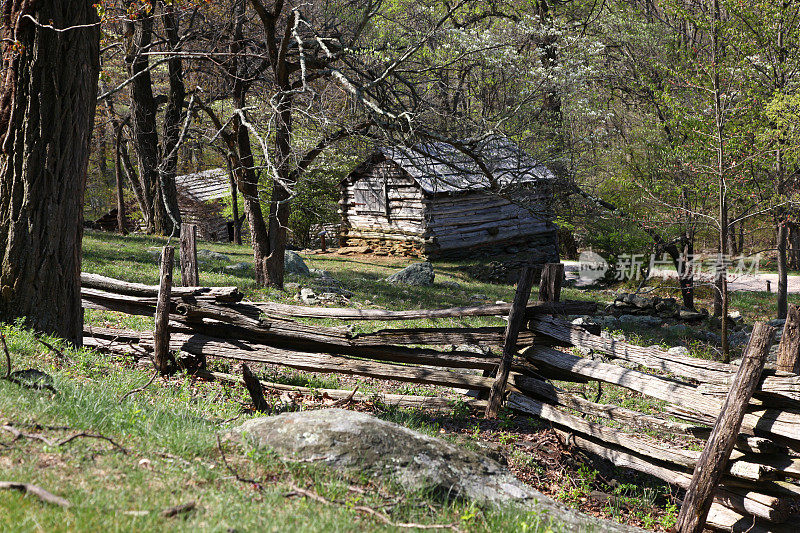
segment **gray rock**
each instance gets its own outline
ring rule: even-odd
[[[231,273],[243,273],[252,270],[252,266],[250,263],[240,262],[241,263],[236,263],[223,267],[223,271]]]
[[[229,262],[231,261],[230,257],[224,254],[206,249],[201,249],[197,251],[198,259],[202,259],[207,260],[225,262]]]
[[[571,531],[635,531],[629,527],[596,519],[566,508],[516,479],[504,466],[486,456],[364,413],[339,409],[326,409],[313,411],[302,411],[249,420],[231,432],[230,438],[243,439],[258,447],[267,448],[290,460],[323,463],[335,469],[347,469],[371,476],[392,478],[401,485],[410,489],[428,489],[449,499],[458,498],[481,503],[497,504],[514,503],[552,515],[554,523]]]
[[[440,282],[441,285],[450,288],[456,289],[460,289],[462,287],[461,286],[458,282],[450,280],[447,280]]]
[[[285,250],[284,267],[285,273],[306,276],[312,275],[307,265],[299,254],[290,250]]]
[[[683,324],[678,324],[669,326],[668,331],[669,334],[679,337],[683,337],[690,334],[691,330],[687,325]]]
[[[414,263],[399,271],[387,277],[385,281],[395,284],[401,284],[419,286],[429,286],[433,284],[434,278],[434,272],[431,262],[427,262]]]
[[[454,347],[455,351],[467,352],[485,355],[491,353],[491,349],[488,347],[475,344],[462,344]]]
[[[729,344],[734,347],[742,346],[746,345],[749,341],[750,335],[743,331],[738,331],[729,335]]]
[[[292,282],[286,282],[288,283],[284,283],[284,290],[288,292],[297,292],[300,288],[300,284]]]
[[[319,301],[313,289],[309,288],[304,288],[300,290],[299,298],[302,302],[311,305],[316,305]]]
[[[689,349],[683,346],[675,346],[677,347],[668,348],[667,353],[671,355],[688,356],[690,355]]]
[[[680,319],[689,321],[702,319],[706,317],[706,314],[696,311],[689,309],[680,309],[679,315]]]
[[[771,327],[781,328],[785,326],[786,320],[787,319],[773,319],[768,321],[768,325],[773,326]]]
[[[653,328],[662,326],[663,321],[661,318],[647,315],[623,315],[618,318],[621,325],[637,327],[648,327]]]

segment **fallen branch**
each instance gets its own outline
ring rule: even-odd
[[[147,383],[140,387],[133,389],[125,394],[119,399],[118,404],[120,404],[127,398],[133,395],[146,389],[149,385],[153,383],[156,378],[159,374],[159,370],[156,370]]]
[[[59,506],[66,508],[71,506],[71,503],[67,500],[35,485],[27,483],[18,482],[0,481],[0,490],[16,490],[21,491],[27,494],[31,494],[37,497],[43,502]]]
[[[167,508],[159,513],[159,516],[166,518],[174,517],[178,515],[187,513],[192,511],[197,507],[196,502],[192,501],[186,503]]]
[[[38,342],[43,345],[47,348],[52,352],[57,355],[62,359],[67,359],[66,355],[59,349],[55,347],[49,343],[35,336],[34,335],[34,339]]]
[[[72,435],[56,443],[56,446],[61,446],[66,444],[78,438],[86,438],[102,440],[106,441],[126,455],[129,453],[127,449],[119,444],[109,437],[103,435],[84,432],[83,431]]]
[[[344,405],[348,405],[353,399],[359,387],[360,386],[356,386],[348,396],[339,399],[334,402],[331,406],[338,407]]]
[[[11,373],[11,359],[9,350],[6,341],[4,333],[0,330],[0,342],[1,340],[6,358],[6,373],[4,379],[9,380]]]
[[[2,425],[0,429],[10,433],[14,436],[12,443],[22,438],[40,441],[51,447],[60,447],[79,438],[88,438],[102,440],[108,442],[124,454],[129,454],[128,450],[109,437],[99,434],[90,433],[83,431],[77,433],[58,441],[52,440],[42,435],[34,433],[25,433],[9,425]]]

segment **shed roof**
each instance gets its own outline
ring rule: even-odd
[[[217,168],[199,172],[175,177],[177,187],[183,195],[184,194],[199,202],[205,202],[229,197],[231,193],[230,183],[227,171],[221,168]]]
[[[421,144],[410,147],[394,147],[381,149],[380,153],[387,159],[394,161],[414,179],[427,194],[481,190],[493,188],[507,188],[513,185],[553,179],[555,175],[542,164],[531,158],[510,139],[499,136],[494,136],[475,143],[467,153],[448,143],[440,142]],[[478,158],[492,174],[491,180],[471,155]]]

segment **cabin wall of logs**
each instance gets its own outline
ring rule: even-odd
[[[654,347],[641,347],[597,335],[566,320],[565,315],[596,313],[597,305],[591,302],[559,301],[563,265],[547,265],[539,288],[538,301],[529,301],[530,285],[517,291],[514,303],[442,309],[397,311],[292,306],[277,303],[244,301],[236,287],[172,287],[165,305],[167,339],[155,339],[153,333],[86,326],[83,343],[100,351],[148,360],[160,342],[165,342],[174,360],[157,368],[181,366],[203,378],[247,384],[255,405],[263,389],[291,390],[351,401],[369,400],[369,395],[346,390],[316,390],[256,380],[245,365],[261,363],[312,372],[344,374],[478,391],[457,401],[494,417],[493,403],[549,422],[564,442],[621,467],[640,471],[681,489],[689,487],[704,445],[714,427],[738,370],[738,366],[673,354]],[[751,399],[747,395],[740,427],[734,427],[735,444],[721,465],[720,480],[714,484],[705,526],[724,531],[794,531],[800,497],[800,385],[795,352],[793,371],[763,370]],[[154,317],[163,289],[84,273],[82,295],[84,307]],[[507,317],[507,326],[385,328],[355,335],[349,328],[313,325],[308,319],[338,319],[344,322],[434,319],[473,316]],[[641,410],[589,400],[571,391],[572,383],[621,387],[640,402]],[[451,410],[456,400],[444,393],[440,397],[382,394],[380,401],[404,407]],[[206,362],[217,358],[245,363],[242,376],[209,371]],[[476,344],[498,348],[488,355],[448,349],[453,345]],[[781,342],[794,343],[797,325],[788,326]],[[468,375],[457,369],[476,370]]]
[[[339,239],[343,247],[368,247],[377,255],[399,255],[417,257],[467,257],[477,249],[518,252],[525,249],[535,252],[541,263],[558,260],[557,228],[553,222],[551,187],[528,188],[518,192],[525,200],[526,206],[522,207],[499,195],[483,190],[428,193],[393,160],[381,160],[365,166],[340,184],[340,211],[342,223]]]

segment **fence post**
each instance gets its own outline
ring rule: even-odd
[[[253,403],[255,410],[259,412],[268,413],[270,412],[270,408],[263,395],[262,385],[258,379],[249,368],[247,364],[243,363],[242,366],[242,372],[243,380]]]
[[[182,286],[186,287],[190,286],[194,287],[199,286],[199,275],[197,261],[197,254],[196,243],[197,227],[193,224],[182,223],[180,237],[180,261]]]
[[[777,370],[795,373],[800,373],[800,306],[790,303],[785,324],[779,346],[777,360]]]
[[[560,298],[561,287],[564,276],[564,263],[546,263],[543,268],[540,281],[539,296],[539,301],[546,302],[558,302]]]
[[[700,533],[704,530],[705,522],[713,500],[715,490],[722,476],[737,438],[744,414],[751,397],[758,385],[774,336],[774,329],[765,323],[756,323],[744,356],[706,445],[697,463],[674,529],[680,533]]]
[[[155,368],[162,374],[169,374],[174,367],[172,358],[169,349],[170,340],[169,323],[169,318],[171,303],[172,274],[173,268],[174,248],[170,246],[164,246],[162,253],[160,272],[160,282],[156,308],[154,335],[154,353],[153,360]]]
[[[486,418],[491,419],[496,418],[504,395],[513,359],[516,352],[516,347],[519,333],[525,321],[526,309],[533,284],[534,270],[531,266],[525,266],[522,270],[517,286],[513,302],[508,317],[502,356],[495,380],[491,389],[485,413]]]

